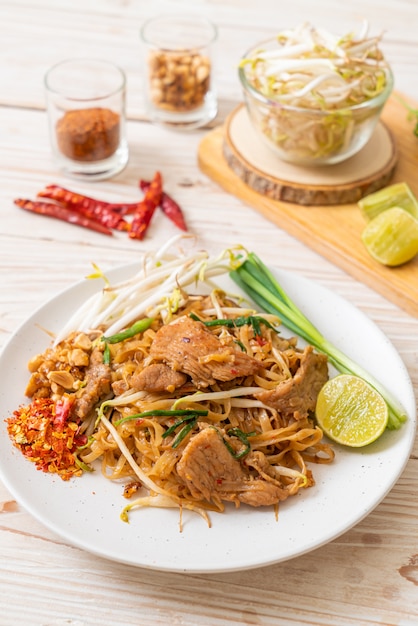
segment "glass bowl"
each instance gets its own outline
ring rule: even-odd
[[[254,71],[254,65],[250,60],[256,58],[260,50],[267,53],[277,48],[279,40],[275,37],[255,46],[245,54],[240,64],[238,72],[244,95],[244,99],[251,122],[258,135],[276,154],[281,160],[305,166],[314,166],[335,164],[344,161],[359,152],[370,139],[386,102],[393,89],[393,75],[389,66],[383,63],[379,70],[383,83],[382,90],[376,95],[357,103],[349,105],[345,104],[340,108],[335,105],[324,108],[320,96],[316,97],[318,109],[289,104],[281,95],[267,96],[255,85],[250,73]]]

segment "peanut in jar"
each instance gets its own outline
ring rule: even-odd
[[[150,52],[148,61],[149,65],[150,97],[155,106],[170,111],[189,111],[202,106],[206,95],[210,89],[211,69],[210,58],[198,52],[188,51],[181,52],[155,50]]]
[[[215,44],[217,37],[217,28],[213,23],[201,16],[175,14],[152,18],[143,24],[140,33],[143,53],[144,97],[149,119],[153,122],[177,130],[186,130],[199,128],[207,124],[217,116],[217,102],[214,76],[216,63]]]

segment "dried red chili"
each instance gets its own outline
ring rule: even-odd
[[[56,125],[57,143],[60,151],[69,159],[82,162],[90,162],[103,160],[113,155],[118,148],[120,140],[120,115],[106,108],[95,107],[86,109],[77,109],[66,112],[58,121]]]
[[[154,177],[149,186],[142,201],[138,203],[129,231],[129,237],[132,238],[141,240],[143,239],[151,221],[153,215],[156,209],[159,205],[161,201],[162,191],[162,178],[160,173],[156,172]]]
[[[81,207],[86,209],[93,210],[97,207],[107,207],[110,203],[103,201],[74,192],[57,185],[49,185],[39,192],[38,192],[37,196],[54,200],[59,203],[74,209]]]
[[[98,232],[110,236],[114,235],[111,230],[96,220],[88,217],[78,212],[56,204],[48,202],[35,202],[25,199],[15,199],[14,203],[21,208],[30,212],[48,216],[54,218]]]
[[[139,185],[145,193],[144,197],[141,201],[134,203],[113,203],[98,199],[75,192],[57,185],[48,185],[38,193],[38,197],[48,199],[52,202],[34,201],[23,199],[16,199],[15,203],[20,207],[26,210],[58,219],[94,230],[107,235],[112,235],[112,230],[128,231],[130,239],[143,239],[156,209],[159,205],[166,216],[178,227],[186,232],[187,228],[181,208],[162,188],[162,176],[157,171],[152,182],[141,180]],[[133,218],[130,225],[123,217],[132,214]]]
[[[160,207],[168,218],[180,229],[186,231],[188,230],[186,224],[183,213],[181,208],[178,204],[170,195],[163,191],[161,197]],[[150,181],[140,180],[139,183],[140,188],[145,192],[148,190],[151,183]]]
[[[67,208],[78,212],[90,218],[95,219],[105,226],[109,228],[123,231],[128,230],[128,224],[123,218],[120,212],[115,210],[110,203],[77,193],[71,191],[57,185],[49,185],[36,195],[40,197],[51,199],[63,206]]]

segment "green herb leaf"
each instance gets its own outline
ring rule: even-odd
[[[190,312],[190,316],[194,321],[199,321],[207,327],[225,326],[231,328],[237,328],[245,325],[249,325],[253,328],[255,335],[261,335],[261,331],[260,322],[274,331],[274,332],[278,332],[271,323],[261,316],[241,316],[233,319],[231,318],[225,318],[206,321],[201,320],[196,314]]]
[[[117,426],[125,422],[149,417],[168,417],[185,416],[186,418],[190,418],[196,416],[205,416],[209,413],[207,410],[203,410],[195,409],[197,410],[185,409],[183,410],[180,409],[176,410],[160,410],[146,411],[128,416],[114,422],[114,425]],[[162,437],[167,436],[167,430]],[[183,422],[180,421],[176,424],[178,425]]]
[[[246,353],[247,351],[245,345],[239,340],[235,340],[235,342],[233,343],[235,343],[240,347],[242,351]]]
[[[120,332],[114,335],[108,337],[104,336],[100,339],[108,344],[113,344],[118,343],[127,339],[131,338],[140,333],[145,331],[150,327],[154,320],[154,318],[144,318],[139,320],[127,329]]]
[[[110,349],[107,343],[106,342],[103,354],[103,363],[107,365],[110,365],[111,356]]]
[[[238,438],[245,446],[243,450],[236,452],[234,449],[224,437],[223,440],[225,444],[232,456],[236,459],[240,459],[247,455],[251,450],[251,446],[247,438],[256,435],[255,431],[248,433],[243,432],[240,428],[233,428],[227,431],[227,436],[234,436]]]
[[[414,135],[418,137],[418,109],[412,107],[403,99],[399,96],[397,95],[396,97],[399,102],[408,110],[408,119],[414,120],[415,121],[415,125],[413,131]]]
[[[187,435],[194,427],[197,421],[197,417],[193,418],[195,419],[189,421],[182,429],[178,434],[173,443],[172,446],[173,449],[177,448],[179,445]]]
[[[176,448],[192,429],[196,424],[198,415],[203,413],[195,411],[188,415],[177,421],[163,433],[162,438],[165,438],[169,436],[174,433],[178,426],[184,424],[183,428],[180,431],[175,438],[172,444],[172,448]],[[207,411],[204,413],[207,414]]]

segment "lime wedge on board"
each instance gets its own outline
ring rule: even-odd
[[[386,187],[378,191],[368,195],[361,199],[358,204],[365,218],[369,220],[374,218],[382,212],[396,206],[402,208],[413,216],[418,220],[418,201],[407,183],[401,182]]]
[[[371,256],[381,263],[388,266],[397,266],[409,261],[418,254],[418,220],[413,217],[410,213],[399,207],[394,207],[379,214],[369,222],[363,231],[361,237],[364,244]]]

